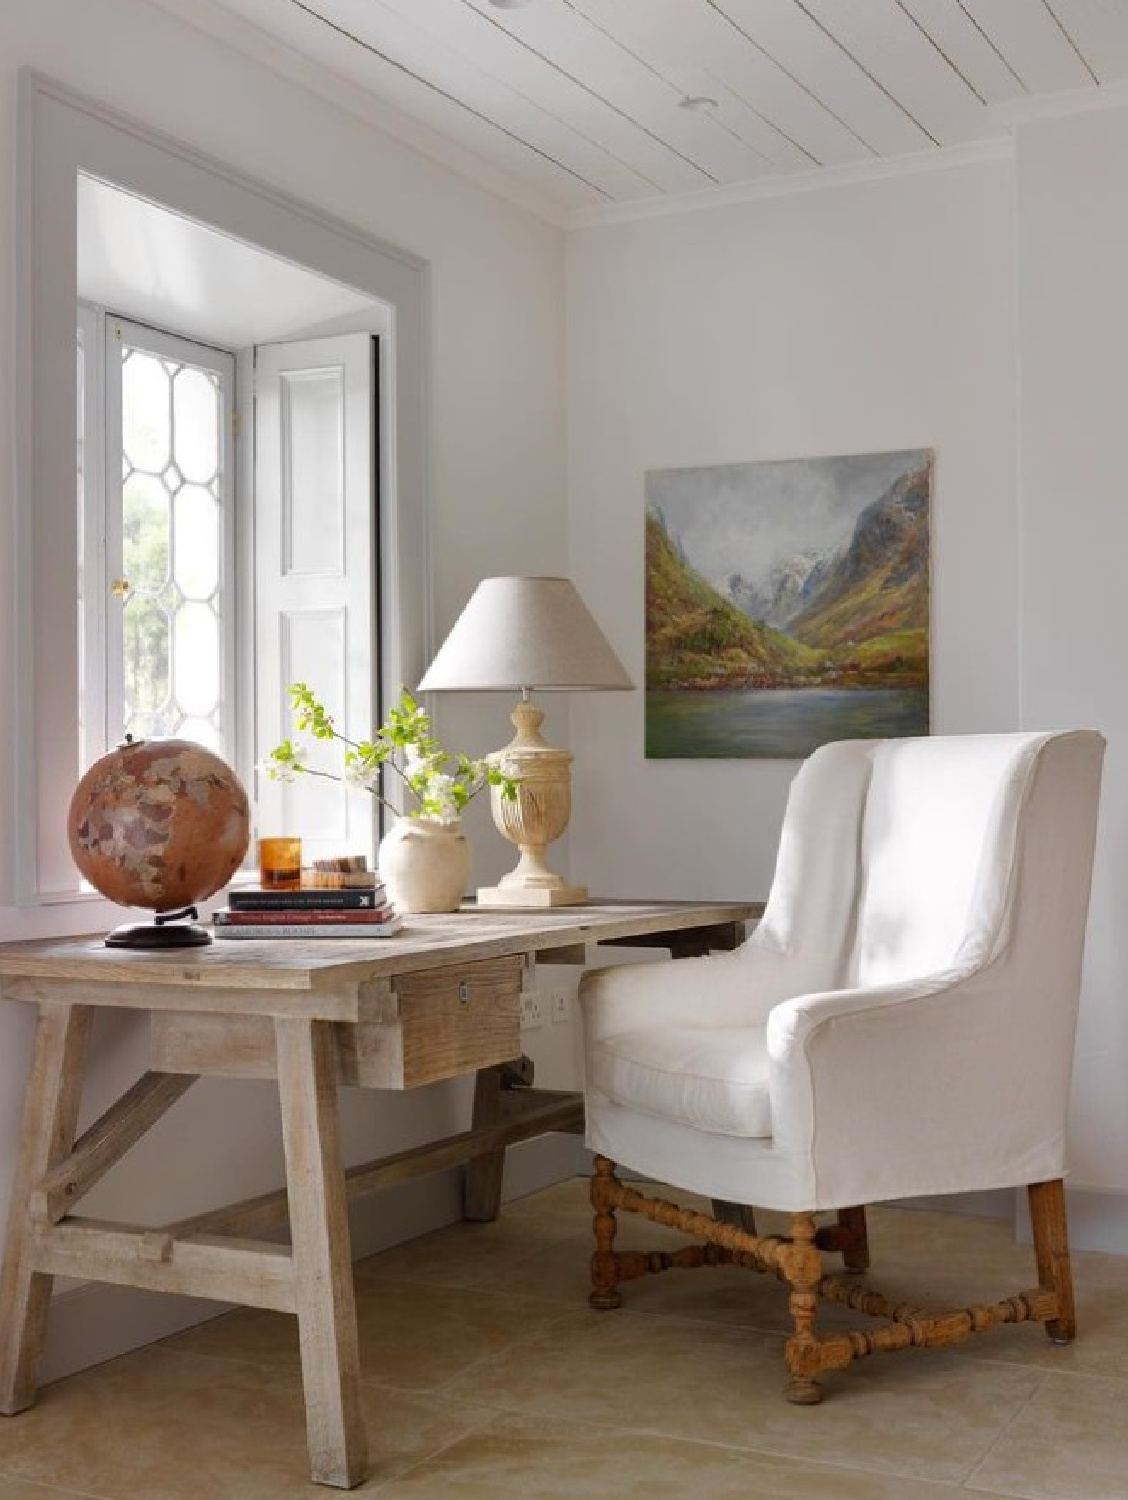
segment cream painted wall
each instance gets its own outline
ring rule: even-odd
[[[1014,444],[1016,390],[1013,333],[1012,196],[1009,162],[992,162],[574,233],[568,251],[570,549],[574,575],[639,685],[643,682],[643,472],[649,468],[927,447],[936,449],[933,543],[933,727],[948,732],[1014,727],[1018,721],[1017,567]],[[599,891],[671,897],[761,897],[768,890],[791,763],[778,761],[646,762],[642,757],[644,699],[640,692],[575,699],[571,719],[578,754],[573,872]]]
[[[437,633],[448,627],[479,577],[489,572],[561,572],[567,557],[564,467],[562,242],[560,232],[140,0],[40,0],[0,6],[0,537],[0,597],[11,600],[16,386],[21,374],[14,368],[17,70],[27,65],[295,197],[427,259],[431,268],[430,402],[433,614]],[[133,1212],[139,1185],[154,1218],[276,1185],[281,1176],[276,1101],[270,1087],[201,1083],[90,1203],[92,1212]],[[465,1125],[466,1088],[440,1086],[400,1098],[348,1094],[344,1108],[349,1155],[356,1160]],[[0,1009],[0,1203],[5,1199],[16,1144],[32,1017],[19,1005]],[[98,1029],[87,1117],[143,1066],[144,1036],[135,1020],[114,1017]],[[96,927],[121,914],[71,906],[40,912],[0,906],[0,940]],[[506,739],[504,713],[451,700],[440,711],[451,740],[478,754]],[[16,671],[10,608],[0,619],[0,700],[10,704]],[[506,859],[499,839],[486,833],[480,842],[482,877],[496,876]],[[0,738],[0,788],[11,788],[13,751],[10,735]],[[0,851],[11,851],[11,796],[0,797]],[[64,818],[71,787],[58,787],[59,815]]]

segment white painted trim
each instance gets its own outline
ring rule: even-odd
[[[209,0],[147,0],[153,6],[240,53],[279,76],[302,87],[332,107],[376,129],[494,195],[558,228],[564,225],[568,208],[458,142],[387,104],[343,74],[310,57],[267,30]]]
[[[1120,80],[1095,87],[1091,87],[1017,99],[993,106],[990,117],[1002,128],[1010,129],[1033,122],[1128,107],[1128,80]]]
[[[384,344],[382,435],[386,448],[382,495],[384,577],[404,581],[385,592],[383,655],[386,682],[417,682],[428,657],[432,636],[430,596],[407,584],[427,575],[430,563],[428,468],[429,280],[425,261],[28,69],[20,72],[20,194],[18,206],[16,388],[19,395],[15,521],[17,680],[14,885],[21,905],[36,905],[42,884],[67,895],[60,852],[44,866],[39,857],[40,802],[48,795],[60,796],[67,747],[45,729],[36,698],[35,667],[45,623],[55,632],[45,656],[52,668],[64,663],[65,620],[36,610],[36,526],[50,523],[52,494],[60,506],[73,482],[74,386],[72,333],[63,368],[62,323],[74,324],[77,215],[75,176],[81,172],[123,187],[362,293],[390,310],[391,335]],[[54,749],[57,769],[50,788],[39,784],[44,747]]]
[[[59,1292],[51,1304],[42,1379],[45,1384],[177,1333],[230,1310],[226,1304],[85,1281]],[[457,1222],[461,1216],[462,1171],[453,1169],[399,1185],[351,1205],[350,1222],[353,1259],[360,1259]],[[502,1201],[513,1201],[577,1174],[578,1136],[549,1135],[508,1147]]]
[[[991,161],[1012,161],[1014,156],[1014,137],[1002,134],[991,139],[958,146],[782,175],[631,202],[616,203],[571,214],[564,225],[568,232],[630,222],[683,215],[729,206],[776,199],[926,173],[952,170]]]

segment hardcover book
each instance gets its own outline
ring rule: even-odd
[[[326,909],[293,907],[266,910],[225,908],[215,911],[212,922],[217,926],[271,926],[299,923],[318,925],[362,924],[366,926],[376,926],[388,921],[395,915],[393,907],[383,905],[376,909],[350,909],[334,908]]]
[[[349,910],[378,909],[385,904],[383,885],[364,889],[297,888],[293,889],[264,889],[260,887],[241,887],[228,890],[227,903],[230,910],[323,910],[342,909]]]
[[[301,922],[278,924],[219,924],[214,927],[214,936],[219,940],[323,939],[344,938],[362,938],[377,940],[389,937],[401,929],[402,921],[397,915],[383,922],[377,923],[350,922],[334,923]]]

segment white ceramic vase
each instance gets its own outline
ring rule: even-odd
[[[403,817],[398,819],[380,843],[378,854],[378,868],[386,887],[388,898],[400,914],[456,911],[468,888],[470,873],[469,845],[460,821],[444,822],[429,817]]]

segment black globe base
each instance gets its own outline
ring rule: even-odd
[[[213,936],[195,920],[198,914],[194,906],[177,911],[159,914],[153,921],[124,924],[113,929],[104,940],[106,946],[131,949],[165,950],[204,946],[213,943]]]

